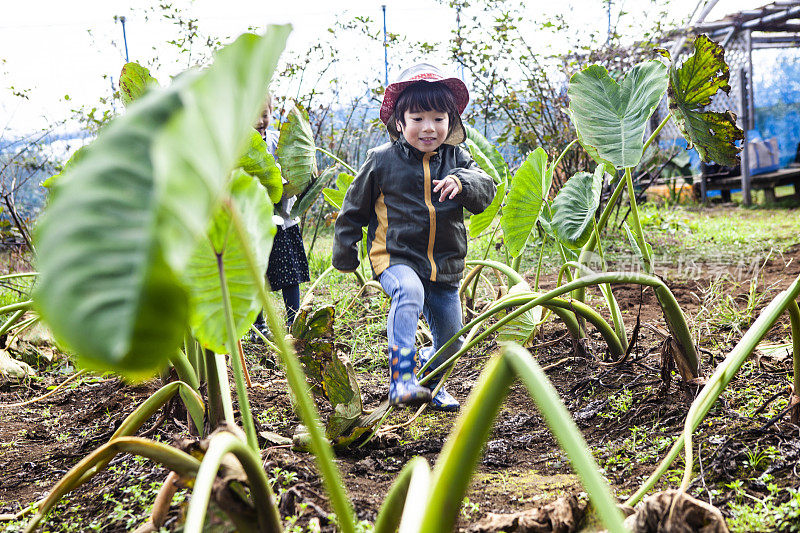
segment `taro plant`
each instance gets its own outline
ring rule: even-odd
[[[579,172],[569,179],[553,200],[549,199],[553,173],[570,144],[553,164],[549,164],[545,152],[540,148],[530,153],[510,183],[509,192],[503,201],[501,222],[506,248],[514,258],[510,268],[493,262],[480,262],[466,279],[477,283],[480,269],[488,266],[509,276],[508,292],[530,292],[518,272],[519,260],[532,235],[555,239],[563,264],[559,279],[564,276],[567,282],[594,274],[594,261],[605,271],[600,235],[606,227],[612,208],[626,188],[631,210],[631,225],[624,226],[634,254],[639,258],[644,274],[653,274],[652,248],[646,241],[639,219],[631,172],[640,162],[644,153],[670,118],[675,120],[691,145],[696,147],[704,160],[713,159],[723,164],[735,162],[738,149],[733,142],[742,138],[732,114],[702,111],[717,90],[730,91],[723,49],[704,35],[695,40],[694,54],[679,66],[654,60],[638,63],[617,82],[603,67],[593,64],[572,76],[568,90],[570,101],[569,112],[576,129],[577,140],[599,165],[593,172]],[[699,377],[697,353],[683,314],[666,285],[652,285],[662,309],[676,348],[673,352],[679,370],[686,381]],[[467,142],[477,163],[498,181],[504,183],[500,169],[506,168],[496,149],[483,138]],[[613,354],[627,349],[629,344],[619,308],[609,284],[599,285],[611,315],[616,342],[608,345]],[[645,134],[649,118],[666,92],[669,102],[670,113],[645,141]],[[570,309],[560,313],[576,339],[584,335],[584,314]],[[622,174],[610,199],[597,219],[600,191],[606,176],[614,177]],[[585,286],[579,286],[572,296],[583,303]],[[475,231],[480,232],[489,225],[478,218]],[[499,312],[507,307],[498,302],[493,307]],[[538,269],[533,292],[538,290]],[[606,332],[608,326],[594,320]],[[529,323],[527,333],[536,332]],[[479,137],[471,131],[470,139]]]
[[[499,192],[486,212],[470,217],[470,232],[474,237],[489,228],[496,214],[501,213],[500,225],[507,251],[514,259],[505,264],[485,260],[473,261],[474,269],[466,275],[461,292],[474,299],[482,268],[489,267],[507,277],[507,286],[499,298],[458,333],[467,335],[467,342],[449,361],[453,362],[488,334],[498,330],[502,338],[527,343],[551,313],[561,318],[576,341],[586,336],[585,324],[589,322],[601,333],[614,359],[623,359],[631,346],[611,285],[621,283],[634,283],[654,289],[673,340],[665,343],[686,383],[699,377],[699,360],[684,314],[667,285],[653,275],[652,249],[645,239],[639,219],[631,173],[670,116],[681,122],[685,136],[699,148],[704,158],[711,156],[727,162],[736,155],[737,130],[720,126],[733,123],[731,115],[701,111],[718,89],[730,90],[722,81],[728,77],[721,48],[703,35],[696,40],[694,54],[679,67],[652,60],[637,64],[617,83],[602,66],[593,65],[575,74],[569,84],[570,112],[577,134],[577,140],[598,163],[593,172],[579,172],[570,178],[551,202],[550,195],[553,174],[567,151],[576,143],[570,143],[553,163],[541,147],[532,151],[513,175],[497,149],[473,129],[469,128],[467,144],[476,162],[497,182]],[[640,260],[644,273],[597,273],[588,263],[596,257],[605,271],[600,235],[607,223],[612,209],[626,186],[631,209],[631,227],[625,226],[633,252]],[[518,272],[521,257],[529,240],[537,233],[556,242],[562,261],[558,289],[541,294],[538,283],[543,251],[540,247],[537,273],[533,290]],[[605,298],[613,327],[594,309],[584,304],[584,290],[596,284]],[[648,120],[666,92],[672,112],[645,141]],[[616,176],[618,170],[623,175],[598,220],[596,215],[600,202],[600,190],[607,175]],[[332,204],[339,206],[349,180],[340,179],[338,191],[323,191]],[[500,313],[509,313],[490,328],[478,335],[484,321]],[[443,364],[434,374],[449,367]],[[560,285],[563,274],[567,284]]]
[[[269,246],[268,223],[273,189],[243,169],[242,158],[267,83],[290,29],[273,25],[263,37],[244,35],[220,52],[208,70],[181,75],[170,87],[149,92],[106,128],[59,181],[37,231],[38,264],[41,274],[34,304],[56,336],[87,368],[113,371],[132,380],[145,379],[171,361],[185,380],[167,385],[131,414],[108,442],[75,465],[40,504],[26,531],[33,531],[62,496],[94,476],[118,453],[134,453],[161,463],[172,472],[158,500],[168,503],[173,478],[193,487],[184,532],[202,532],[208,504],[213,497],[234,499],[241,504],[228,517],[239,531],[283,531],[283,523],[253,434],[242,367],[238,362],[236,340],[252,322],[254,299],[263,304],[292,393],[340,530],[355,532],[355,515],[307,387],[301,366],[265,291],[263,258]],[[625,532],[620,512],[577,428],[538,364],[524,349],[510,343],[486,366],[432,472],[423,458],[415,458],[406,465],[391,488],[376,521],[375,531],[452,531],[474,469],[495,418],[515,377],[523,381],[583,482],[601,521],[610,532]],[[645,274],[587,273],[545,294],[507,294],[502,305],[518,307],[478,336],[476,326],[496,309],[464,326],[470,340],[454,359],[471,346],[470,342],[537,306],[574,313],[598,326],[613,351],[623,350],[615,333],[590,307],[560,297],[580,288],[599,283],[638,283],[668,290],[658,278]],[[225,423],[207,438],[182,449],[132,435],[166,399],[179,391],[201,433],[203,411],[219,403]],[[795,300],[800,289],[800,278],[768,307],[735,351],[737,358],[752,348],[779,312],[790,310],[795,343],[800,342],[800,317]],[[236,381],[240,418],[233,412],[224,353],[228,352]],[[208,380],[209,396],[206,406],[197,391],[197,375]],[[330,357],[321,360],[338,376],[343,383],[346,375]],[[349,415],[354,405],[346,393],[336,400]],[[317,315],[303,315],[308,330],[314,330]],[[713,380],[707,385],[714,391],[724,379]],[[312,351],[322,349],[308,336]],[[692,420],[705,413],[699,405]]]
[[[271,27],[263,38],[245,34],[217,55],[214,65],[203,72],[183,74],[171,87],[153,91],[133,104],[127,113],[110,124],[54,186],[54,195],[38,229],[40,279],[34,303],[59,340],[73,352],[79,364],[89,369],[113,371],[132,380],[146,379],[170,361],[187,380],[168,384],[137,408],[106,443],[75,465],[40,503],[25,531],[35,530],[55,503],[64,495],[97,474],[118,453],[132,453],[157,461],[172,471],[158,499],[162,503],[147,526],[155,530],[176,479],[193,486],[184,531],[201,532],[211,497],[235,499],[241,504],[228,517],[239,531],[281,531],[283,526],[252,431],[242,367],[237,363],[236,340],[253,318],[252,290],[264,307],[302,420],[308,429],[312,448],[341,531],[354,531],[356,522],[330,448],[321,430],[299,362],[268,299],[263,276],[263,252],[269,245],[269,190],[240,164],[263,91],[288,33],[288,27]],[[489,421],[496,415],[515,375],[522,376],[560,440],[571,454],[604,523],[613,531],[622,531],[621,517],[582,439],[535,362],[526,352],[511,347],[488,368],[432,475],[424,460],[416,459],[402,472],[377,520],[377,531],[407,530],[448,531],[454,526],[473,468],[489,433]],[[200,432],[204,409],[220,402],[225,423],[206,439],[182,449],[132,435],[173,394],[180,392]],[[233,416],[223,351],[229,352],[236,380],[240,419]],[[208,406],[197,392],[197,375],[209,380]]]

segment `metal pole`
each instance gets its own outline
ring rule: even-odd
[[[744,133],[744,137],[742,143],[743,148],[740,165],[742,185],[742,190],[743,202],[745,206],[750,206],[752,201],[751,194],[748,145],[749,139],[749,124],[750,120],[748,116],[748,93],[751,80],[748,79],[746,66],[739,69],[740,83],[740,102],[741,122]]]
[[[608,23],[607,30],[607,40],[606,44],[610,43],[611,35],[611,8],[612,0],[607,0],[607,25]]]
[[[460,12],[461,6],[457,4],[456,9],[457,35],[458,39],[458,45],[460,48],[461,42],[461,35],[460,33],[461,29],[460,16]],[[459,62],[461,63],[460,68],[460,77],[463,82],[464,80],[464,69],[463,62]]]
[[[388,45],[387,41],[386,18],[386,5],[384,4],[382,5],[383,19],[383,24],[384,46],[384,53],[385,75],[385,85],[388,86]]]
[[[126,31],[125,27],[126,17],[122,15],[119,19],[121,23],[122,27],[124,44],[125,48],[125,55],[126,63],[129,62],[128,46],[127,44]]]
[[[755,126],[754,121],[754,85],[752,81],[753,79],[752,40],[752,30],[747,30],[744,34],[746,45],[747,56],[746,54],[748,81],[748,128],[752,130]]]

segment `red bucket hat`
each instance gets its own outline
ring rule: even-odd
[[[398,80],[388,85],[384,93],[383,100],[380,110],[380,118],[386,126],[391,138],[396,139],[400,136],[396,128],[395,105],[401,93],[411,84],[423,82],[440,82],[449,88],[453,95],[459,115],[456,125],[452,128],[452,132],[444,142],[453,146],[463,142],[466,137],[465,130],[460,118],[469,101],[469,93],[467,87],[460,79],[453,77],[445,77],[437,67],[427,63],[420,63],[407,69],[400,74]]]

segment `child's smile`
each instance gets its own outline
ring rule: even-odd
[[[429,152],[437,150],[444,142],[447,137],[449,128],[449,117],[447,112],[435,111],[422,111],[414,112],[406,110],[404,114],[405,126],[398,120],[397,125],[398,131],[401,131],[408,142],[415,148],[423,152]]]

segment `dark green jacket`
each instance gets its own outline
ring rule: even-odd
[[[373,273],[378,277],[389,265],[402,264],[410,266],[423,279],[457,285],[463,274],[467,249],[467,237],[464,221],[464,208],[475,214],[482,212],[493,200],[496,190],[494,182],[472,159],[467,151],[460,147],[444,144],[435,152],[423,153],[413,147],[401,136],[398,140],[371,149],[357,176],[348,189],[340,212],[336,220],[332,262],[335,268],[344,271],[354,271],[358,265],[357,244],[362,238],[362,227],[367,226],[368,252]],[[439,194],[432,191],[434,179],[440,180],[453,175],[462,190],[455,198],[439,202]]]

